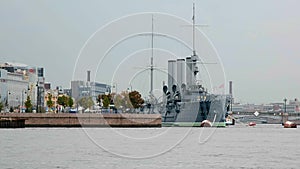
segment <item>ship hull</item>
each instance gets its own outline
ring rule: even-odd
[[[226,126],[225,121],[225,110],[224,101],[221,99],[217,99],[209,102],[200,101],[188,102],[181,102],[179,112],[173,111],[162,113],[162,118],[163,126],[175,126],[192,127],[196,127],[200,126],[201,122],[204,120],[208,120],[212,122],[213,126],[221,127],[225,127]]]

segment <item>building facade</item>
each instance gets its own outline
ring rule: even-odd
[[[1,101],[5,103],[5,107],[8,108],[12,107],[16,109],[18,108],[22,109],[20,111],[24,109],[24,103],[29,95],[32,104],[36,107],[40,106],[44,104],[44,68],[31,67],[27,65],[23,64],[15,63],[11,63],[5,62],[7,63],[0,64],[0,89]]]
[[[5,102],[6,107],[13,107],[13,108],[17,107],[22,106],[25,99],[26,99],[26,95],[28,91],[28,83],[24,78],[24,77],[21,73],[17,73],[7,72],[7,70],[1,69],[0,70],[0,76],[1,100],[4,104]]]
[[[101,83],[95,82],[74,81],[73,81],[71,81],[71,95],[76,101],[84,97],[92,97],[95,102],[99,94],[105,94],[106,92],[110,93],[111,92],[111,88],[109,85]]]

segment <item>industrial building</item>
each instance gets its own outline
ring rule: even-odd
[[[96,99],[100,93],[101,94],[110,93],[111,91],[111,86],[106,84],[92,81],[91,83],[90,78],[90,71],[87,71],[87,81],[78,80],[72,81],[71,82],[71,95],[76,101],[84,97],[92,97],[95,102],[96,100]]]

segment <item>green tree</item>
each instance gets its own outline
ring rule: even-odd
[[[58,104],[64,107],[62,108],[65,108],[68,104],[68,97],[64,95],[60,96],[57,98],[57,104]]]
[[[48,107],[49,108],[50,108],[51,111],[52,109],[51,108],[54,106],[54,102],[52,100],[52,94],[48,94],[48,98],[46,103]]]
[[[2,101],[0,103],[0,113],[3,109],[4,105]]]
[[[0,112],[3,110],[4,105],[2,101],[0,101]],[[1,94],[0,96],[0,100],[1,100]]]
[[[85,108],[85,109],[90,108],[94,105],[94,100],[93,102],[92,97],[82,97],[84,98],[79,99],[77,103],[81,106]]]
[[[74,102],[72,98],[73,97],[68,97],[68,105],[69,107],[73,107]]]
[[[103,98],[103,106],[104,108],[108,108],[110,103],[110,100],[108,96],[106,95],[104,95]]]
[[[25,105],[26,109],[25,112],[32,112],[32,105],[31,101],[30,96],[27,96],[27,100],[25,101]]]
[[[142,107],[142,106],[144,102],[144,101],[141,96],[141,94],[137,91],[131,91],[129,94],[129,98],[132,105],[135,109],[138,108]]]
[[[98,106],[103,106],[104,108],[108,108],[109,106],[109,104],[114,104],[114,100],[113,99],[115,95],[116,94],[111,93],[113,94],[104,95],[106,94],[100,95],[98,95],[97,99],[97,103],[100,105]],[[101,104],[102,102],[102,105]]]

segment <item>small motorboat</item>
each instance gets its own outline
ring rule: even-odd
[[[257,124],[255,122],[251,122],[247,125],[251,126],[255,126]]]
[[[203,120],[200,125],[200,127],[212,127],[212,123],[208,120]]]
[[[287,121],[284,123],[284,128],[297,128],[297,124],[295,122]]]

